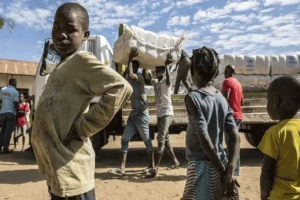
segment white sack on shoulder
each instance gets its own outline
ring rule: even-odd
[[[128,64],[128,59],[130,52],[130,47],[137,47],[139,55],[133,59],[139,61],[141,67],[145,69],[153,69],[157,66],[164,66],[165,60],[167,59],[167,55],[170,51],[174,62],[169,65],[176,64],[179,60],[181,56],[182,48],[182,41],[185,40],[185,36],[177,37],[168,36],[164,35],[159,35],[154,33],[135,26],[128,26],[123,24],[124,28],[124,32],[116,41],[114,45],[114,62],[122,64]]]

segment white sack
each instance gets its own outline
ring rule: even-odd
[[[153,69],[157,66],[164,66],[168,53],[171,52],[173,60],[172,64],[176,64],[179,60],[181,56],[182,48],[182,42],[185,38],[184,36],[180,37],[175,37],[163,35],[159,35],[154,33],[135,26],[128,26],[124,24],[124,32],[116,41],[114,45],[114,62],[121,64],[128,64],[128,59],[130,52],[130,47],[137,47],[139,55],[133,59],[139,61],[141,67],[145,69]]]
[[[228,65],[234,65],[236,70],[236,74],[241,75],[269,75],[270,73],[270,56],[256,55],[224,55],[224,67]]]
[[[295,74],[300,73],[300,55],[283,55],[277,56],[273,55],[272,57],[271,55],[271,75],[284,75]]]

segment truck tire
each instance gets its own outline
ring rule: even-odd
[[[267,129],[266,128],[258,127],[254,129],[250,132],[244,132],[245,137],[248,143],[254,147],[255,147],[256,149],[259,144],[264,134]]]
[[[99,150],[107,144],[108,144],[109,135],[105,133],[107,132],[106,131],[105,129],[97,133],[91,138],[92,140],[92,141],[93,148],[97,157]]]

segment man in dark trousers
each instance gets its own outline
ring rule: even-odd
[[[222,86],[222,92],[228,103],[230,107],[234,112],[234,117],[238,131],[243,117],[242,111],[243,101],[243,92],[242,87],[239,81],[233,76],[235,73],[235,67],[231,65],[227,65],[225,68],[224,75],[225,75],[225,79]],[[240,168],[240,157],[237,162],[236,172],[235,176],[239,176]],[[225,140],[227,147],[229,143],[229,139],[227,134],[225,134]]]
[[[9,148],[10,141],[12,133],[13,132],[15,127],[17,110],[19,103],[19,93],[16,89],[17,82],[15,78],[10,78],[8,86],[1,88],[0,94],[0,98],[2,101],[1,109],[0,112],[2,125],[1,129],[0,138],[0,153],[2,148],[2,154],[6,154],[12,152]]]
[[[178,63],[177,63],[175,71],[178,69],[176,79],[174,91],[174,94],[178,94],[179,89],[180,85],[181,80],[182,82],[188,91],[191,91],[192,89],[190,84],[188,80],[188,74],[190,67],[191,61],[187,53],[183,50],[182,49],[181,57]]]

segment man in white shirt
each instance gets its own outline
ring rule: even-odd
[[[5,87],[1,88],[0,95],[0,99],[2,100],[2,104],[0,112],[1,116],[2,126],[0,134],[0,153],[2,148],[2,154],[5,154],[13,152],[9,150],[9,146],[12,133],[14,131],[16,120],[16,116],[19,103],[19,93],[16,89],[17,82],[16,79],[12,78],[9,81],[9,85]]]
[[[158,144],[157,159],[156,157],[155,167],[151,170],[155,170],[155,173],[149,173],[152,174],[156,174],[165,148],[166,150],[173,161],[173,165],[168,168],[170,169],[174,169],[179,167],[179,163],[175,155],[169,139],[169,128],[172,123],[174,114],[173,111],[171,96],[172,93],[171,88],[172,87],[170,73],[168,65],[172,62],[171,54],[169,54],[164,66],[160,67],[156,67],[156,78],[158,78],[154,80],[150,72],[149,75],[152,84],[154,88],[156,102],[157,112],[157,119],[158,133],[157,138]],[[166,71],[166,78],[164,75]]]

